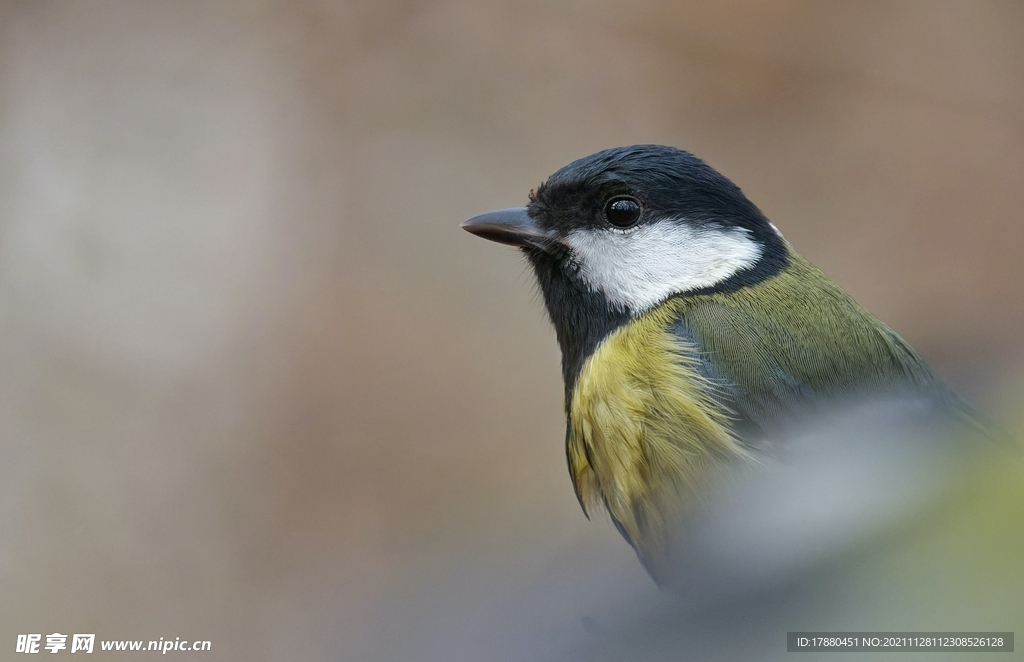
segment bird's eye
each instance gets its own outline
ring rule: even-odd
[[[629,197],[617,197],[610,200],[605,207],[605,216],[608,222],[615,227],[626,228],[633,226],[638,222],[641,214],[641,207],[639,202],[635,198]]]

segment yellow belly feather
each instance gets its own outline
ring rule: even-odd
[[[610,334],[584,363],[569,402],[570,434],[567,451],[574,487],[585,509],[603,503],[631,540],[643,562],[658,576],[657,568],[663,563],[671,532],[692,505],[699,487],[729,460],[746,456],[746,452],[730,431],[730,412],[709,397],[715,387],[696,371],[695,349],[668,331],[672,319],[677,317],[671,301]]]

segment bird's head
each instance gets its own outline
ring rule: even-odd
[[[501,210],[474,217],[462,224],[465,229],[484,238],[522,247],[537,271],[556,270],[576,287],[601,295],[610,307],[637,316],[673,295],[738,286],[759,276],[759,268],[776,266],[785,249],[775,228],[733,183],[690,153],[664,146],[642,145],[605,150],[578,160],[557,171],[539,187],[526,207]]]
[[[584,353],[615,327],[676,295],[732,290],[771,276],[784,266],[787,254],[783,239],[765,217],[731,181],[688,152],[658,145],[640,145],[602,151],[564,166],[539,187],[525,207],[506,209],[476,216],[462,223],[466,230],[481,237],[522,248],[534,268],[564,352],[576,343]]]

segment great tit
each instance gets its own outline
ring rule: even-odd
[[[566,445],[572,484],[585,513],[602,504],[655,580],[662,584],[672,576],[673,535],[708,486],[735,465],[772,455],[796,420],[844,398],[912,393],[969,417],[968,409],[901,337],[867,311],[840,287],[793,250],[779,231],[735,184],[690,153],[666,146],[639,145],[605,150],[568,164],[531,192],[528,205],[472,216],[461,227],[480,237],[521,248],[534,271],[561,350],[567,424]]]

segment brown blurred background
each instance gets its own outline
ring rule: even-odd
[[[565,471],[558,352],[523,262],[513,251],[472,238],[457,226],[471,214],[524,202],[528,190],[568,161],[610,146],[654,141],[689,149],[737,182],[799,249],[917,347],[960,391],[989,411],[1014,415],[1024,374],[1024,9],[1020,2],[745,2],[405,1],[173,2],[3,0],[0,14],[0,650],[13,650],[16,633],[95,632],[99,639],[209,638],[214,652],[178,657],[228,660],[415,659],[444,614],[473,614],[480,597],[590,557],[615,567],[638,595],[654,589],[606,521],[585,521]],[[513,608],[539,620],[601,597],[572,589],[564,602]]]

